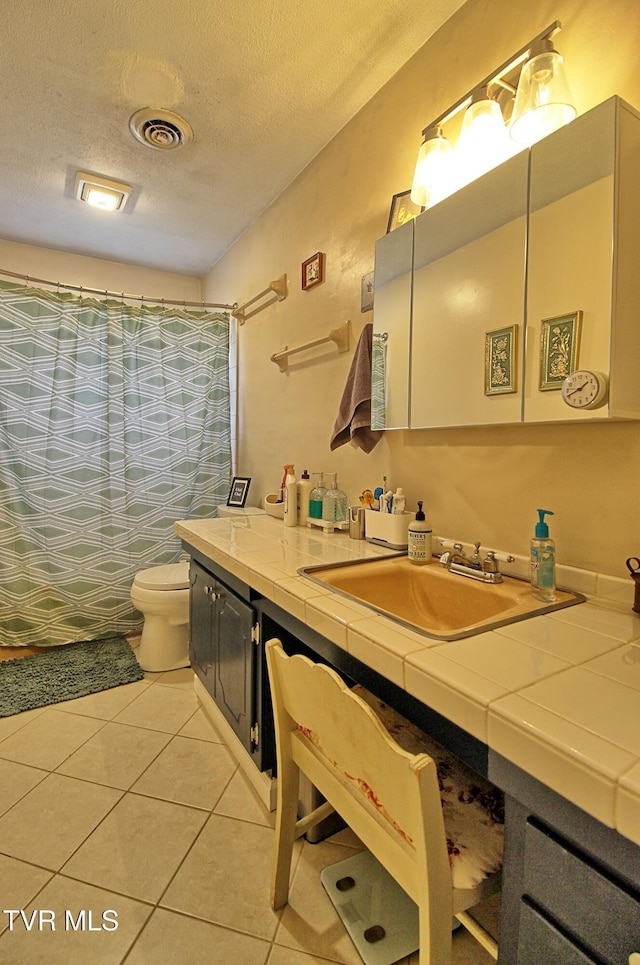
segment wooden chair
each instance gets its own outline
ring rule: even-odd
[[[457,846],[447,838],[436,765],[431,755],[407,753],[394,741],[369,705],[348,687],[334,670],[300,655],[287,657],[279,640],[270,640],[265,647],[274,708],[278,772],[276,835],[271,888],[272,905],[276,910],[288,902],[290,871],[294,841],[335,809],[371,852],[419,907],[420,965],[449,965],[451,960],[453,915],[459,919],[497,960],[497,943],[465,911],[499,888],[499,872],[491,874],[474,887],[454,888],[449,852]],[[327,801],[303,819],[297,820],[299,772],[305,773]],[[462,772],[473,780],[474,774],[462,765]],[[448,772],[447,782],[455,780]]]

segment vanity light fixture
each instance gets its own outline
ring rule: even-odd
[[[80,171],[76,172],[75,188],[75,197],[79,200],[86,202],[94,207],[109,211],[121,211],[124,207],[132,189],[130,185],[99,175],[95,175],[87,172]]]
[[[534,142],[523,138],[533,129],[536,141],[576,117],[564,75],[562,59],[550,40],[561,28],[561,22],[555,21],[423,129],[423,141],[419,150],[410,197],[417,206],[429,207],[507,158],[516,148],[509,149],[505,126],[514,115],[512,138],[523,146]],[[444,132],[446,126],[462,109],[466,111],[458,144],[454,152]]]
[[[440,126],[431,126],[423,132],[424,140],[419,150],[411,193],[411,200],[416,204],[423,207],[430,207],[451,193],[452,165],[451,167],[452,149]]]
[[[547,37],[533,44],[527,61],[521,71],[516,96],[510,133],[514,141],[529,146],[573,120],[577,112],[573,103],[565,73],[563,59],[554,47],[551,39]]]
[[[504,161],[512,151],[501,108],[497,100],[491,95],[491,87],[479,87],[471,94],[471,101],[465,112],[456,150],[457,166],[457,179],[460,186],[473,180]]]

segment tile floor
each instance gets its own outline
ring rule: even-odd
[[[146,675],[145,680],[79,699],[0,720],[0,965],[119,965],[183,965],[317,965],[328,962],[356,965],[361,962],[319,881],[321,868],[355,852],[360,844],[348,830],[320,844],[298,843],[289,905],[278,914],[271,911],[268,900],[273,822],[203,712],[193,692],[192,670]],[[454,965],[489,965],[491,959],[462,928],[454,936]]]

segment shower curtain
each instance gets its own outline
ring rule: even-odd
[[[178,560],[182,551],[172,526],[177,519],[215,515],[216,506],[227,500],[231,471],[229,378],[229,315],[126,304],[0,282],[0,646],[57,645],[140,629],[141,622],[128,597],[135,573],[144,567]]]

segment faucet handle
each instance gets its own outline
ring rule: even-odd
[[[490,573],[498,573],[499,571],[498,563],[495,552],[489,549],[483,562],[483,571]]]

